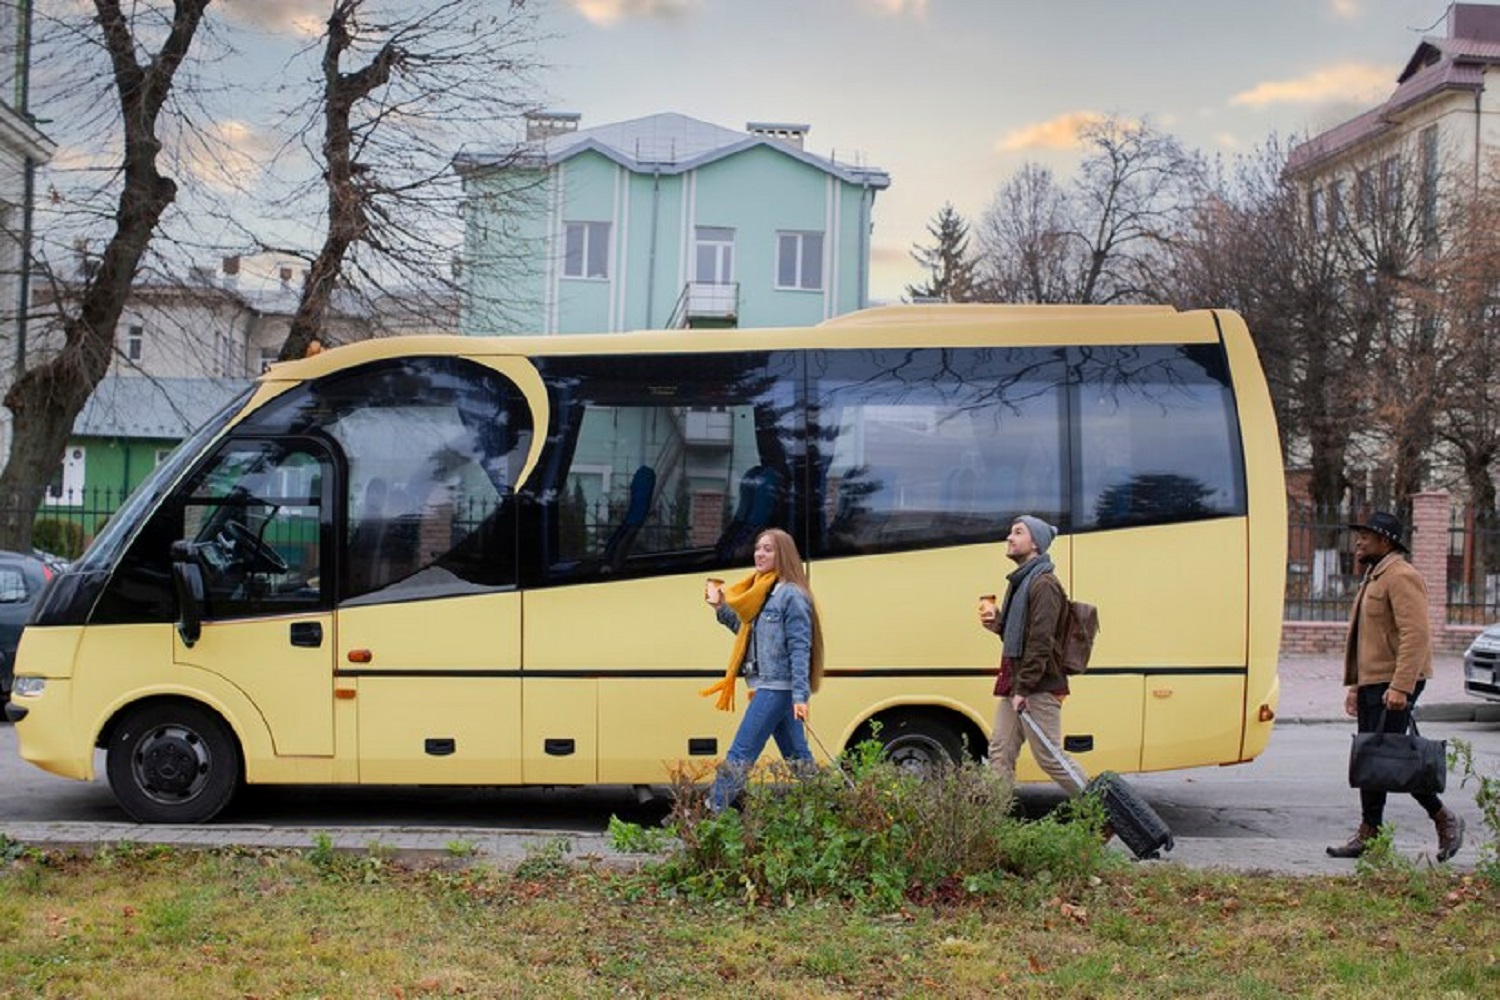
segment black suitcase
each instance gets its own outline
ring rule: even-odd
[[[1085,782],[1083,774],[1058,750],[1030,717],[1024,711],[1021,716],[1039,740],[1061,764],[1084,795],[1097,794],[1103,803],[1108,821],[1117,837],[1140,859],[1158,859],[1162,851],[1169,851],[1176,845],[1171,830],[1144,798],[1119,775],[1111,771],[1102,772],[1090,781]]]

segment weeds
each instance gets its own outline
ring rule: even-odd
[[[913,897],[942,898],[951,894],[991,893],[1014,878],[1041,880],[1053,886],[1078,884],[1110,863],[1098,833],[1104,819],[1099,803],[1079,803],[1035,823],[1012,817],[1013,793],[1009,783],[978,764],[955,765],[923,779],[884,760],[880,745],[868,740],[842,757],[840,766],[809,773],[777,764],[760,767],[745,792],[741,809],[714,814],[707,810],[702,772],[673,775],[674,807],[666,823],[679,844],[654,871],[664,886],[701,898],[787,905],[822,897],[845,899],[876,910],[891,911]],[[614,820],[610,832],[616,842],[645,843],[645,832]]]
[[[1461,772],[1460,787],[1466,786],[1472,781],[1476,785],[1474,798],[1488,835],[1479,848],[1479,858],[1475,867],[1476,873],[1492,882],[1500,883],[1500,778],[1479,773],[1475,765],[1473,746],[1463,739],[1454,739],[1450,741],[1449,766]]]
[[[568,873],[569,869],[567,857],[571,852],[571,843],[566,837],[553,837],[547,840],[530,845],[524,859],[518,863],[513,873],[515,878],[522,881],[541,881],[558,878]]]

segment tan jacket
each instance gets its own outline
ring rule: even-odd
[[[1346,687],[1386,683],[1410,696],[1419,680],[1433,677],[1426,585],[1422,577],[1400,553],[1392,552],[1383,558],[1365,577],[1350,614],[1350,630],[1346,642],[1344,680]]]

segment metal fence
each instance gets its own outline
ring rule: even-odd
[[[1355,566],[1347,526],[1351,520],[1349,509],[1342,507],[1312,507],[1293,504],[1288,511],[1288,547],[1287,578],[1284,615],[1287,620],[1310,621],[1342,621],[1348,618],[1349,603],[1359,586],[1359,575]]]
[[[129,493],[117,488],[89,488],[81,490],[66,490],[58,494],[49,493],[37,511],[33,523],[33,543],[35,547],[68,559],[77,558],[110,517],[124,502]]]
[[[1454,509],[1450,519],[1447,576],[1447,621],[1451,624],[1490,624],[1500,619],[1500,525],[1483,517],[1474,508]]]

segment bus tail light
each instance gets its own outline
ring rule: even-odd
[[[1258,719],[1262,723],[1274,721],[1275,716],[1275,712],[1269,705],[1264,703],[1259,706]]]

